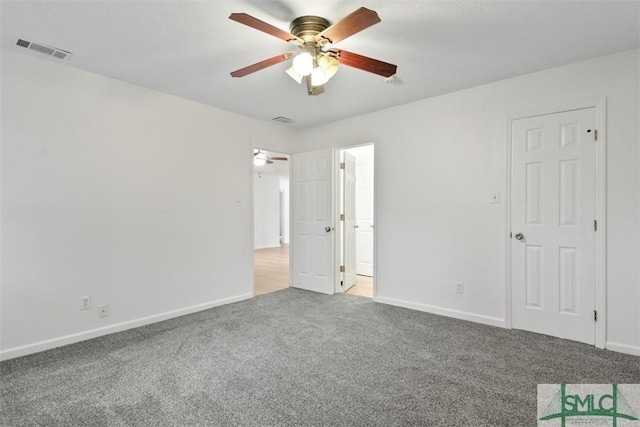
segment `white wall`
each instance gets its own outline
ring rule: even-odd
[[[256,172],[254,175],[254,222],[255,226],[254,231],[254,249],[280,247],[280,178],[277,176]]]
[[[507,117],[533,108],[556,105],[594,97],[607,96],[608,169],[607,178],[607,280],[608,314],[607,347],[640,355],[640,345],[639,222],[639,92],[638,54],[635,50],[506,80],[304,130],[297,151],[309,151],[330,146],[340,147],[376,142],[376,210],[377,258],[376,283],[378,300],[502,326],[506,317],[505,241],[507,218],[504,204],[490,204],[490,193],[498,189],[504,195],[506,184]],[[454,292],[455,281],[464,281],[465,293],[461,295]]]
[[[257,121],[64,66],[2,50],[1,214],[0,358],[7,358],[251,296],[252,212],[250,212],[252,139],[262,141],[271,149],[292,153],[294,140],[304,141],[295,150],[306,151],[326,147],[326,134],[334,135],[329,144],[340,147],[376,142],[376,174],[377,290],[378,300],[501,325],[505,315],[505,205],[488,203],[491,191],[504,191],[507,116],[527,109],[600,96],[608,98],[607,250],[608,348],[640,354],[640,223],[640,185],[638,51],[628,52],[523,76],[293,133],[286,128]],[[86,312],[78,310],[80,295],[92,295],[94,307]],[[97,304],[110,304],[109,318],[97,319]],[[465,281],[465,294],[455,294],[452,285],[458,280]]]
[[[251,140],[260,140],[284,152],[291,152],[294,133],[283,126],[261,122],[44,60],[2,50],[1,262],[0,327],[0,358],[8,358],[252,296],[251,260],[253,255],[251,198]],[[79,311],[79,296],[91,295],[92,309]],[[109,304],[109,318],[98,319],[97,305]]]

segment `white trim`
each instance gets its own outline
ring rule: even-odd
[[[378,171],[376,160],[377,140],[374,139],[369,142],[354,145],[342,146],[337,148],[338,158],[342,152],[342,151],[361,147],[372,146],[373,150],[373,211],[374,221],[373,244],[373,255],[372,298],[374,302],[377,295],[377,267],[378,263],[377,258],[377,230],[378,214],[376,209],[378,197],[377,192],[377,177]],[[338,184],[336,197],[334,201],[339,207],[340,201],[340,184]],[[339,276],[335,285],[336,293],[342,288],[339,285],[340,281],[340,277]],[[340,243],[338,242],[337,250],[340,250]],[[338,265],[340,265],[339,254],[338,252]],[[338,176],[336,181],[340,182],[340,177]],[[339,220],[338,224],[342,224]]]
[[[443,307],[435,306],[387,297],[377,297],[373,299],[376,302],[410,309],[429,313],[473,322],[497,327],[506,328],[506,323],[504,319],[466,312]]]
[[[340,270],[342,263],[341,257],[342,253],[341,243],[342,223],[340,219],[340,209],[342,192],[341,189],[342,182],[340,164],[343,161],[342,148],[332,147],[332,187],[332,214],[333,252],[334,257],[333,268],[334,273],[333,294],[343,293],[340,283],[343,279],[344,275]]]
[[[236,302],[252,298],[252,292],[234,297],[226,298],[154,315],[132,320],[60,337],[46,340],[34,343],[7,349],[0,352],[0,361],[6,360],[55,348],[98,337],[139,327],[190,314],[206,310],[211,308]]]
[[[373,269],[372,292],[372,297],[374,301],[376,301],[377,295],[377,281],[378,275],[377,271],[378,263],[378,240],[379,220],[380,218],[378,210],[379,191],[378,188],[378,162],[377,158],[378,144],[377,140],[372,140],[371,145],[373,145],[373,199],[374,197],[373,204],[374,228],[373,237]]]
[[[606,342],[605,348],[608,350],[627,354],[636,356],[640,356],[640,346],[634,346],[608,341],[610,342]]]
[[[595,258],[594,262],[595,274],[595,308],[598,314],[598,321],[596,325],[595,347],[600,348],[605,348],[606,344],[607,304],[606,300],[607,292],[606,255],[607,220],[606,216],[607,176],[607,130],[606,126],[607,106],[606,96],[593,100],[596,111],[596,124],[598,131],[598,136],[596,158],[596,176],[595,213],[598,224],[598,230],[595,236]]]
[[[255,187],[254,183],[255,167],[253,162],[254,152],[256,148],[252,142],[249,146],[251,154],[246,157],[251,161],[249,170],[250,170],[250,190],[249,204],[250,214],[249,218],[250,236],[251,241],[249,247],[251,248],[251,252],[247,254],[250,260],[251,278],[251,287],[250,291],[252,299],[255,295],[255,229],[255,206],[254,195]]]
[[[511,180],[512,176],[511,145],[512,136],[511,131],[513,121],[519,119],[574,110],[589,108],[595,108],[598,136],[596,156],[595,209],[595,215],[598,222],[598,230],[595,235],[595,258],[594,262],[595,272],[595,308],[598,312],[598,321],[595,325],[595,347],[602,348],[608,347],[611,343],[606,343],[606,324],[607,320],[606,311],[606,237],[607,233],[606,226],[606,136],[606,97],[602,96],[555,105],[530,109],[514,115],[510,115],[507,120],[506,161],[506,192],[505,196],[507,228],[506,235],[506,262],[505,271],[506,277],[505,288],[506,302],[505,311],[506,315],[505,322],[508,328],[512,328],[511,273],[511,240],[509,236],[511,229]]]
[[[507,129],[505,145],[505,165],[506,181],[504,197],[505,205],[505,222],[506,228],[504,236],[505,240],[505,327],[512,329],[512,312],[511,277],[511,268],[512,264],[511,255],[511,191],[511,170],[512,162],[511,157],[512,123],[515,118],[509,117],[507,121]]]

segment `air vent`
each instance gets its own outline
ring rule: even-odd
[[[279,116],[272,119],[274,121],[282,123],[291,124],[295,122],[293,120],[283,116]]]
[[[26,41],[18,38],[17,45],[46,55],[55,57],[59,59],[68,59],[72,54],[69,52],[64,50],[38,43]]]

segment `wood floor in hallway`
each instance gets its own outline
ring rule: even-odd
[[[348,294],[355,295],[372,298],[373,296],[373,277],[360,275],[357,275],[356,284],[351,287],[346,293]]]
[[[283,244],[279,247],[254,250],[254,294],[259,295],[275,291],[289,287],[289,244]]]
[[[254,294],[259,295],[287,288],[290,282],[289,277],[289,244],[283,244],[279,247],[254,250],[254,270],[255,274],[254,281]],[[347,291],[348,294],[372,298],[373,294],[373,278],[371,277],[358,275],[356,284]]]

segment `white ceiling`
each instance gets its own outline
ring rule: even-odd
[[[287,126],[300,128],[315,125],[539,70],[639,47],[639,1],[556,1],[538,0],[486,1],[476,0],[454,1],[382,0],[338,1],[283,0],[187,1],[1,1],[2,47],[27,54],[40,55],[15,45],[18,38],[49,45],[74,53],[69,60],[47,59],[262,120],[285,116],[296,122]],[[339,43],[337,47],[399,65],[396,81],[390,85],[377,75],[343,66],[327,85],[324,95],[312,97],[284,73],[286,62],[239,79],[230,77],[231,71],[295,48],[276,38],[228,19],[231,12],[245,12],[288,31],[290,21],[301,15],[320,15],[334,23],[361,6],[377,11],[383,21]]]

